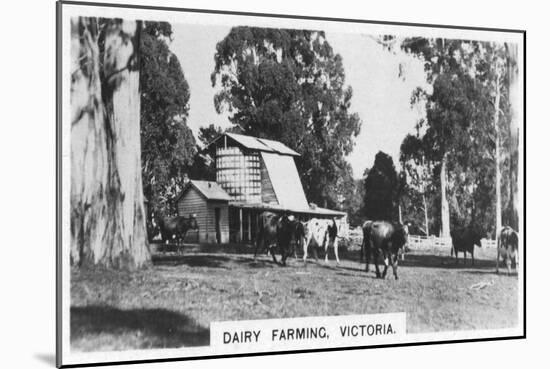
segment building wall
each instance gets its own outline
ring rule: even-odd
[[[220,209],[220,223],[221,243],[229,243],[229,223],[228,206],[227,202],[219,201],[209,201],[207,204],[207,208],[208,212],[206,228],[204,234],[204,242],[212,243],[216,243],[216,234],[215,213],[215,209],[218,208]]]
[[[260,162],[261,184],[261,199],[263,203],[267,203],[278,204],[277,196],[276,195],[270,178],[269,173],[264,162],[260,156]]]
[[[234,146],[230,147],[216,147],[216,182],[236,201],[242,201],[252,203],[257,203],[261,201],[260,161],[260,155],[256,152],[245,152],[238,147]]]
[[[215,208],[220,207],[220,219],[221,241],[223,243],[229,242],[228,211],[228,206],[226,202],[220,201],[208,201],[193,188],[190,188],[185,195],[180,198],[177,205],[179,215],[188,217],[191,214],[195,214],[199,228],[198,233],[198,242],[216,243],[215,214]],[[187,238],[192,238],[192,241],[196,241],[190,231]]]

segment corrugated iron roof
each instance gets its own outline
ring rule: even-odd
[[[317,208],[309,208],[287,207],[280,205],[276,204],[258,203],[234,202],[233,201],[228,204],[231,206],[242,208],[251,209],[283,212],[287,211],[293,213],[297,213],[313,215],[322,216],[338,217],[339,218],[347,215],[346,212],[339,211],[323,208],[315,207]]]
[[[271,152],[283,155],[300,156],[300,154],[290,148],[282,143],[277,141],[250,136],[232,133],[227,132],[220,136],[209,144],[208,148],[222,138],[223,136],[227,136],[246,148],[265,152]]]
[[[227,193],[218,183],[210,181],[191,180],[188,184],[176,199],[177,201],[186,193],[188,189],[192,187],[196,189],[202,196],[209,200],[215,200],[228,201],[232,199]]]
[[[255,137],[237,134],[231,133],[226,133],[226,135],[239,143],[247,148],[255,150],[266,151],[273,151],[272,149],[260,141]]]
[[[297,152],[291,149],[285,145],[280,142],[272,140],[262,138],[258,138],[258,140],[278,153],[284,155],[301,156]]]

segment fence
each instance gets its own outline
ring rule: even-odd
[[[451,238],[446,238],[431,236],[422,236],[410,235],[408,239],[409,244],[409,248],[414,249],[438,248],[449,247],[449,249],[452,245],[452,241]],[[496,248],[496,240],[482,239],[481,242],[481,246],[484,248]]]
[[[449,238],[443,238],[432,236],[422,236],[410,235],[408,239],[408,244],[409,248],[414,249],[437,248],[447,247],[451,247],[453,241]]]

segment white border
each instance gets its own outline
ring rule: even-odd
[[[70,5],[63,5],[61,34],[63,42],[62,59],[62,123],[62,181],[63,185],[62,202],[62,289],[62,361],[64,365],[84,363],[191,357],[217,355],[210,347],[203,347],[176,349],[160,349],[110,352],[82,353],[70,353],[70,261],[69,257],[70,243],[70,211],[69,207],[70,181],[70,83],[70,17],[75,16],[119,17],[128,19],[161,20],[176,23],[184,23],[208,25],[243,25],[273,27],[320,29],[327,31],[345,33],[384,34],[401,34],[409,36],[432,36],[518,43],[519,73],[518,86],[523,92],[523,35],[518,33],[507,33],[488,31],[470,30],[362,23],[348,23],[333,21],[326,21],[213,14],[141,9],[117,8]],[[445,332],[418,334],[409,334],[405,343],[426,342],[517,336],[523,334],[523,274],[520,274],[518,282],[518,317],[519,327],[512,329]],[[523,195],[523,135],[523,110],[517,115],[520,122],[519,193]],[[521,243],[523,246],[523,197],[520,196],[519,210]],[[518,93],[518,97],[523,105],[523,93]]]

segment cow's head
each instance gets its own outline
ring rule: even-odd
[[[478,225],[472,221],[466,228],[466,232],[467,230],[471,239],[471,243],[472,241],[475,246],[481,247],[481,240],[484,233]]]
[[[473,240],[475,245],[479,247],[481,247],[481,232],[474,231],[473,233],[474,235]]]
[[[398,247],[399,248],[403,248],[408,242],[408,236],[409,234],[407,225],[397,224],[395,228],[394,241]]]

